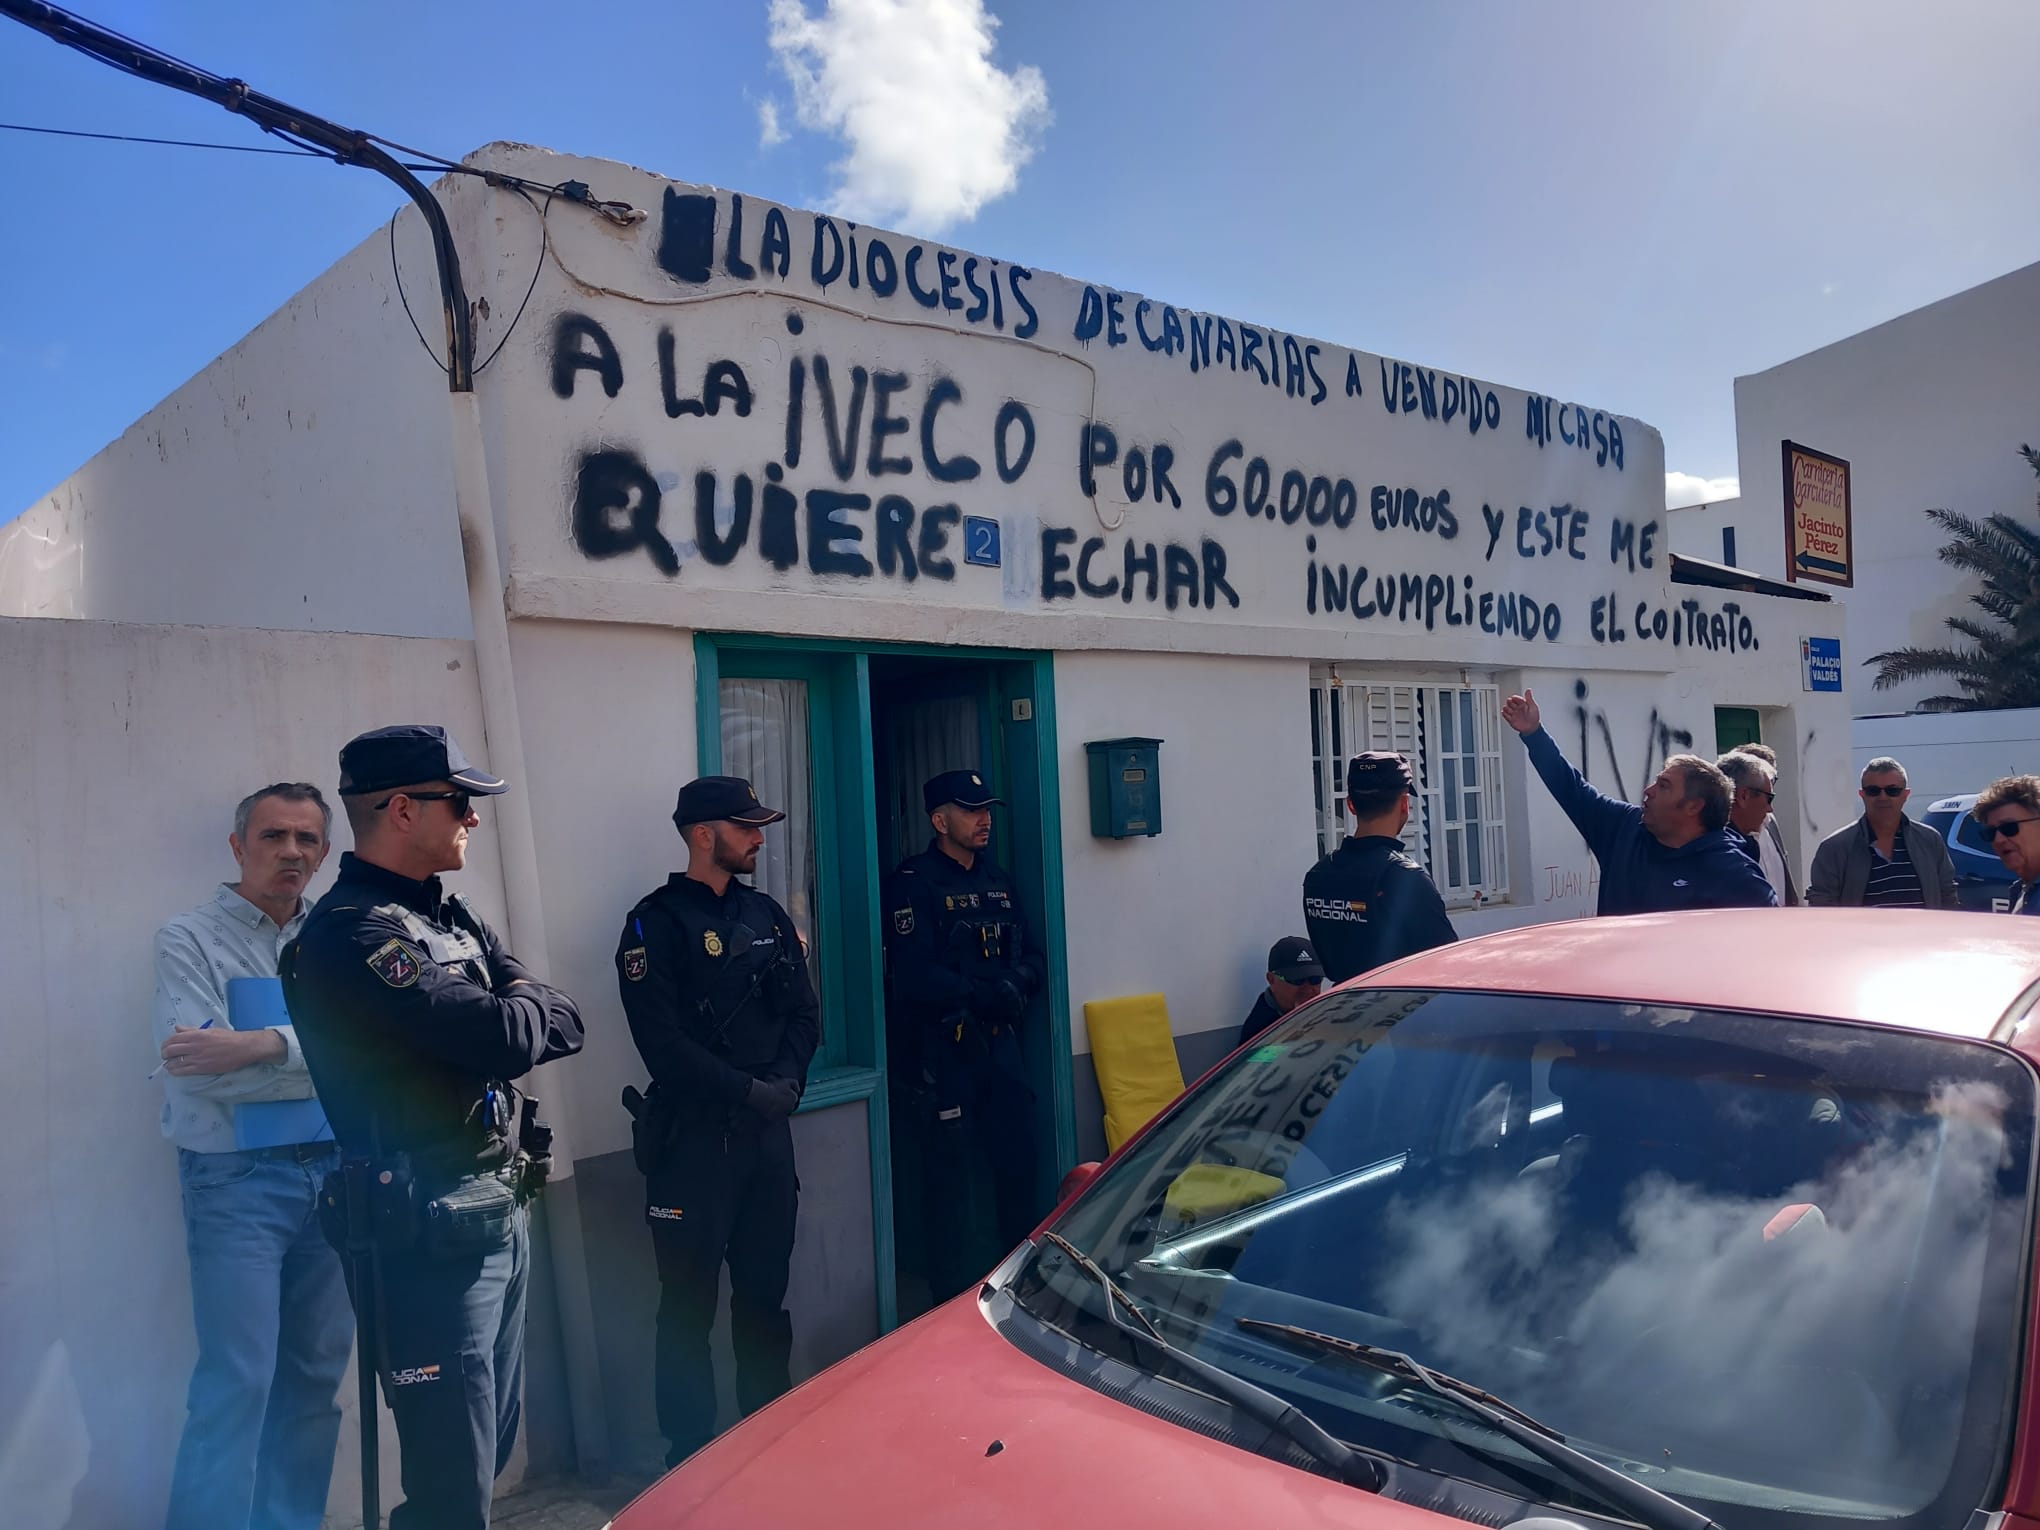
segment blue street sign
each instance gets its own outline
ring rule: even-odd
[[[1839,638],[1809,638],[1802,638],[1803,685],[1806,690],[1816,692],[1838,692],[1842,690],[1841,645]]]
[[[994,567],[1001,566],[1000,524],[996,519],[968,515],[964,521],[965,560],[967,564]]]

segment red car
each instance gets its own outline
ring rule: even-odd
[[[1520,928],[1406,959],[1321,996],[1218,1066],[1116,1155],[971,1294],[850,1357],[720,1438],[630,1505],[614,1530],[695,1526],[968,1527],[1357,1525],[1631,1523],[1657,1530],[1925,1530],[2040,1516],[2032,1324],[2040,922],[1946,913],[1806,909],[1647,916]]]

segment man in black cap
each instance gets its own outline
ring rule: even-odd
[[[551,1133],[536,1120],[535,1101],[510,1085],[534,1067],[580,1051],[584,1031],[573,1000],[529,975],[461,896],[444,894],[438,874],[463,867],[474,798],[502,793],[507,783],[470,765],[445,729],[410,724],[362,734],[341,750],[339,789],[356,845],[279,964],[287,1002],[306,1063],[343,1155],[343,1169],[321,1191],[322,1222],[337,1247],[345,1242],[350,1201],[374,1229],[375,1290],[364,1293],[351,1263],[348,1282],[364,1338],[372,1331],[366,1300],[382,1330],[372,1355],[399,1432],[404,1500],[390,1515],[390,1530],[470,1530],[488,1525],[493,1480],[509,1459],[520,1413],[528,1242],[525,1205],[544,1179]]]
[[[1401,754],[1370,752],[1354,756],[1347,769],[1347,805],[1356,820],[1352,834],[1307,873],[1303,885],[1304,913],[1313,944],[1331,981],[1340,982],[1400,957],[1454,941],[1457,937],[1435,885],[1421,866],[1404,852],[1400,836],[1410,814],[1410,795],[1415,780]]]
[[[1238,1044],[1244,1045],[1272,1024],[1320,992],[1326,974],[1310,942],[1302,937],[1290,936],[1277,941],[1269,950],[1265,987],[1240,1029]]]
[[[895,1120],[922,1150],[922,1216],[932,1297],[938,1302],[960,1291],[1028,1233],[1043,1209],[1036,1197],[1033,1107],[1018,1031],[1030,1002],[1045,980],[1044,964],[1031,947],[1012,877],[987,855],[992,805],[1002,803],[976,771],[954,769],[926,782],[922,795],[934,834],[928,849],[901,862],[882,894],[889,987],[888,1052]],[[988,1177],[993,1191],[995,1251],[975,1246],[965,1233],[975,1185]]]
[[[762,805],[749,782],[737,777],[708,776],[682,787],[673,817],[687,848],[688,866],[639,902],[627,917],[615,957],[623,1008],[652,1085],[641,1104],[630,1090],[637,1164],[646,1177],[646,1210],[661,1286],[655,1336],[655,1405],[671,1466],[706,1444],[714,1434],[715,1392],[709,1340],[717,1312],[722,1266],[729,1264],[737,1400],[747,1415],[790,1387],[791,1322],[784,1306],[796,1223],[798,1189],[790,1125],[820,1038],[819,1009],[794,921],[774,899],[737,878],[754,872],[765,826],[785,816]]]

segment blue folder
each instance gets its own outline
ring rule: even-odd
[[[334,1140],[332,1130],[317,1098],[236,1104],[233,1110],[236,1149],[244,1149]],[[238,1031],[291,1024],[279,978],[242,977],[229,979],[226,993],[229,1024]]]

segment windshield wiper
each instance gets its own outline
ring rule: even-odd
[[[1039,1234],[1100,1287],[1107,1297],[1106,1314],[1109,1322],[1137,1345],[1150,1349],[1244,1414],[1278,1432],[1349,1485],[1377,1492],[1387,1483],[1384,1465],[1337,1440],[1306,1414],[1273,1393],[1181,1349],[1166,1339],[1106,1270],[1068,1239],[1052,1231]],[[1120,1316],[1122,1309],[1136,1321]]]
[[[1571,1446],[1562,1434],[1494,1395],[1470,1383],[1423,1366],[1407,1354],[1292,1325],[1241,1316],[1236,1326],[1327,1353],[1411,1382],[1470,1411],[1529,1452],[1590,1489],[1598,1498],[1652,1530],[1721,1530],[1708,1516]]]

